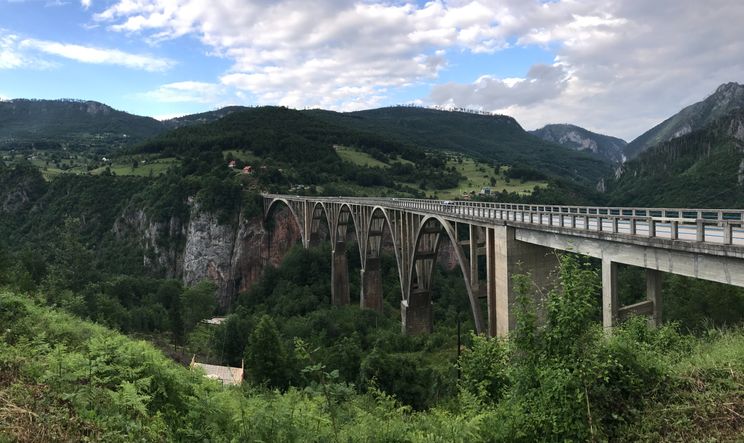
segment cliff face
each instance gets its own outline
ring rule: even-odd
[[[145,251],[144,261],[146,266],[157,266],[167,277],[181,279],[185,285],[190,286],[206,279],[215,283],[219,287],[216,295],[220,310],[226,310],[237,293],[248,290],[259,277],[267,264],[278,265],[286,253],[300,238],[300,230],[287,209],[275,211],[271,231],[264,228],[261,217],[249,218],[240,217],[236,225],[221,225],[214,214],[202,212],[194,205],[189,219],[185,224],[177,218],[164,222],[152,222],[142,210],[126,212],[113,228],[118,235],[137,235]]]

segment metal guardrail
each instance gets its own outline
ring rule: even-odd
[[[744,246],[744,210],[726,209],[651,208],[545,205],[416,199],[361,197],[310,197],[268,194],[264,197],[286,199],[369,204],[392,208],[409,209],[465,218],[479,221],[500,220],[532,224],[540,226],[559,227],[582,231],[603,232],[649,238],[658,238],[715,244]]]

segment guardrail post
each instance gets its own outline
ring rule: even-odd
[[[670,233],[670,238],[673,240],[677,240],[679,237],[679,223],[677,220],[673,220],[672,222],[671,220]]]
[[[723,244],[728,245],[732,244],[733,237],[732,232],[733,228],[733,224],[729,222],[724,222],[723,225]]]
[[[599,216],[599,213],[597,216],[597,230],[598,232],[602,232],[604,230],[603,227],[603,217]]]
[[[705,224],[703,220],[698,218],[696,226],[696,241],[700,242],[704,242],[705,240]]]
[[[652,218],[648,218],[648,237],[656,237],[656,229],[655,220]]]
[[[617,217],[613,217],[615,218],[612,218],[612,231],[615,235],[616,234],[619,232],[619,221]]]
[[[632,235],[636,235],[637,233],[637,220],[635,217],[631,217],[630,222],[630,234]]]

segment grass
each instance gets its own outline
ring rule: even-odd
[[[109,166],[112,173],[121,176],[139,176],[143,177],[159,175],[163,173],[170,167],[179,163],[179,161],[171,157],[165,158],[149,159],[144,163],[140,163],[138,167],[133,168],[131,162],[115,161]],[[105,167],[100,167],[91,171],[91,174],[97,175],[105,171]]]
[[[534,181],[508,180],[505,174],[509,166],[502,166],[497,174],[492,167],[485,163],[480,163],[469,157],[463,157],[461,163],[454,159],[450,159],[447,164],[447,167],[453,166],[466,178],[460,182],[458,186],[450,189],[438,190],[431,188],[425,189],[426,195],[432,195],[441,199],[451,199],[464,196],[463,195],[472,192],[479,193],[483,187],[490,187],[495,192],[504,190],[508,192],[512,192],[524,195],[530,194],[535,187],[546,187],[548,182],[542,181]],[[491,178],[496,178],[496,184],[491,186]]]
[[[372,157],[370,154],[360,151],[350,147],[340,146],[335,146],[335,150],[342,160],[358,165],[363,166],[385,168],[389,168],[389,165]]]
[[[223,157],[236,160],[240,160],[247,163],[254,163],[261,162],[262,159],[254,154],[250,151],[226,150],[222,151]]]

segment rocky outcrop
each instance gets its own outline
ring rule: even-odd
[[[113,228],[118,236],[138,236],[145,251],[143,259],[146,266],[157,266],[167,277],[181,279],[185,285],[192,286],[203,280],[213,281],[218,287],[216,296],[220,310],[227,310],[235,296],[240,292],[247,291],[256,282],[267,265],[277,266],[290,248],[300,240],[300,229],[287,209],[275,211],[270,231],[265,228],[261,216],[250,218],[240,217],[236,224],[220,224],[216,215],[198,210],[198,205],[192,204],[191,214],[188,221],[184,223],[175,217],[165,222],[154,222],[141,210],[131,210],[122,215]]]
[[[591,152],[613,163],[618,163],[623,161],[622,151],[627,143],[623,140],[618,138],[595,133],[574,125],[566,124],[549,124],[537,130],[530,131],[530,133],[544,140],[556,143],[570,148],[575,150]]]

